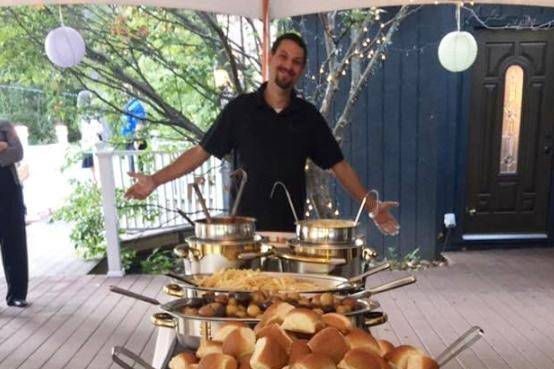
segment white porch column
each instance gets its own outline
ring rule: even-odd
[[[108,144],[101,142],[96,145],[95,154],[97,158],[101,186],[103,211],[104,215],[104,223],[106,232],[107,246],[108,276],[119,277],[125,274],[121,263],[120,246],[118,234],[118,220],[116,204],[116,199],[115,184],[112,159],[113,155],[113,148]]]

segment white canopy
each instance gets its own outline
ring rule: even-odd
[[[405,5],[436,4],[437,0],[303,0],[54,0],[50,1],[36,0],[0,0],[0,6],[8,6],[42,4],[56,5],[61,4],[110,4],[133,5],[143,5],[173,8],[180,8],[243,16],[256,19],[264,19],[264,1],[268,2],[269,19],[276,19],[307,14],[319,13],[328,11],[361,8]],[[474,2],[479,4],[529,5],[548,7],[554,7],[554,0],[482,0]],[[439,0],[438,3],[457,3],[450,0]]]

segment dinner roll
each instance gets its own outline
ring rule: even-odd
[[[274,323],[281,324],[286,316],[290,311],[294,309],[294,306],[285,302],[277,302],[269,306],[266,311],[262,314],[261,319],[259,324],[259,328],[262,328],[269,324]]]
[[[226,336],[222,344],[222,352],[225,354],[230,355],[238,359],[244,355],[251,354],[254,350],[256,339],[255,333],[252,329],[245,327],[238,327]]]
[[[342,360],[338,365],[338,369],[390,369],[390,367],[383,358],[378,355],[367,350],[363,348],[357,348],[348,351]]]
[[[197,369],[237,369],[237,361],[231,356],[219,353],[213,353],[205,356],[201,359],[198,365]]]
[[[212,340],[218,342],[223,342],[224,340],[227,336],[229,334],[238,328],[243,327],[247,327],[247,325],[243,323],[239,322],[230,322],[221,326],[215,333]]]
[[[308,345],[308,341],[303,339],[301,339],[293,342],[290,348],[289,357],[289,365],[291,365],[303,357],[311,353],[311,351]]]
[[[209,354],[216,353],[222,353],[222,343],[208,340],[201,340],[200,345],[196,352],[196,356],[201,359],[205,356]]]
[[[322,319],[326,325],[337,328],[341,333],[346,334],[351,331],[353,327],[350,319],[343,314],[335,313],[329,313],[322,315]]]
[[[272,323],[261,329],[257,332],[257,337],[260,338],[268,336],[273,338],[279,344],[284,348],[286,352],[289,352],[291,346],[294,341],[288,333],[277,324],[276,323]]]
[[[301,308],[295,308],[288,313],[285,317],[282,325],[280,326],[284,329],[289,331],[309,334],[313,334],[324,327],[325,323],[321,319],[320,315],[313,311],[313,310]]]
[[[260,339],[256,342],[255,348],[250,361],[250,365],[252,369],[280,369],[288,363],[288,356],[285,350],[271,337],[267,336]]]
[[[423,351],[415,347],[408,345],[402,345],[396,347],[389,352],[384,356],[385,360],[386,360],[393,364],[399,369],[406,369],[408,357],[412,355],[421,356],[426,356]]]
[[[335,364],[331,358],[322,354],[313,353],[306,355],[300,359],[290,366],[290,369],[335,369],[337,368]]]
[[[381,351],[380,355],[383,356],[384,356],[394,348],[394,345],[390,342],[386,340],[381,340],[381,339],[376,341]]]
[[[415,355],[409,355],[408,358],[407,362],[406,369],[439,369],[438,363],[433,359],[427,356]]]
[[[238,369],[252,369],[251,365],[250,367],[250,362],[252,354],[247,354],[249,355],[245,355],[238,359]]]
[[[345,336],[345,338],[350,349],[363,348],[375,354],[380,355],[381,351],[376,339],[368,332],[364,330],[358,328],[354,328],[350,333]]]
[[[191,364],[195,364],[199,362],[198,361],[194,354],[187,352],[183,352],[174,356],[170,361],[168,365],[170,369],[191,369]]]
[[[337,364],[341,361],[345,354],[349,349],[348,345],[344,337],[337,328],[331,327],[327,327],[317,333],[309,340],[308,345],[312,352],[327,355]]]

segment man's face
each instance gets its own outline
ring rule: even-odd
[[[279,45],[275,53],[270,55],[269,64],[269,79],[274,81],[281,89],[292,89],[303,73],[304,67],[304,61],[305,55],[303,49],[293,41],[284,39]]]

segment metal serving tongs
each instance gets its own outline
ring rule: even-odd
[[[122,346],[114,346],[112,349],[112,361],[117,364],[121,367],[125,369],[132,369],[136,368],[143,369],[157,369],[148,363],[138,355]],[[130,364],[124,361],[124,358],[132,360]],[[137,368],[136,364],[140,365]]]
[[[450,345],[441,353],[435,358],[436,362],[441,368],[447,363],[454,358],[463,351],[471,346],[476,342],[483,336],[484,332],[481,328],[477,326],[473,326],[455,341]]]
[[[230,216],[233,217],[235,216],[243,193],[244,188],[248,179],[248,176],[245,170],[241,168],[239,168],[230,174],[231,177],[240,175],[241,176],[241,180],[240,182],[238,191],[232,208],[230,212]]]
[[[389,269],[391,266],[389,262],[385,262],[378,264],[370,268],[365,272],[350,278],[336,286],[339,288],[342,286],[353,285],[358,282],[362,281],[366,278],[372,275],[385,270]]]
[[[411,284],[416,282],[416,278],[413,274],[409,276],[400,278],[362,291],[349,295],[350,298],[359,299],[368,298],[376,294],[391,290]]]
[[[293,203],[289,192],[285,184],[284,183],[280,181],[276,181],[273,186],[270,194],[270,198],[273,198],[274,192],[278,184],[279,185],[284,189],[282,190],[284,190],[288,200],[289,205],[296,223],[300,222],[298,217]]]

